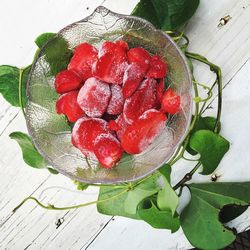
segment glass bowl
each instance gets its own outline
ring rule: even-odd
[[[186,133],[190,123],[192,110],[192,96],[191,92],[192,88],[190,73],[185,59],[180,50],[169,36],[163,32],[156,29],[147,20],[132,16],[117,14],[101,6],[96,9],[93,14],[62,29],[56,36],[47,42],[38,55],[33,65],[29,78],[27,88],[28,102],[26,108],[26,118],[28,130],[32,138],[34,143],[39,151],[51,166],[61,173],[75,180],[90,183],[114,183],[134,181],[148,175],[157,169],[170,158],[176,148],[182,141]],[[88,42],[98,48],[105,40],[113,41],[122,39],[128,42],[130,48],[139,46],[144,48],[153,54],[158,54],[167,62],[168,68],[168,73],[167,80],[170,85],[181,97],[181,112],[170,117],[163,132],[146,151],[137,155],[125,155],[116,167],[109,169],[104,169],[96,162],[90,159],[86,159],[84,155],[76,148],[71,143],[71,128],[64,116],[56,114],[55,105],[58,95],[55,91],[54,86],[54,79],[55,74],[66,67],[72,52],[75,47],[83,42]]]

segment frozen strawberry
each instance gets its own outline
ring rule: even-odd
[[[156,91],[157,105],[158,105],[160,106],[162,101],[164,90],[164,78],[161,78],[157,86]]]
[[[80,89],[82,81],[81,79],[75,72],[67,70],[63,70],[57,74],[55,80],[54,85],[57,93],[61,94],[74,90]]]
[[[131,124],[141,115],[147,110],[152,108],[156,106],[156,80],[152,79],[149,78],[144,80],[136,91],[132,96],[125,100],[123,112],[124,118],[127,123]]]
[[[116,121],[117,124],[119,129],[117,130],[116,131],[117,136],[120,141],[125,131],[129,124],[125,121],[123,114],[120,114]]]
[[[98,57],[98,52],[96,48],[91,45],[87,43],[82,43],[77,47],[71,60],[68,66],[68,69],[74,71],[81,77],[83,81],[85,81],[89,78],[92,77],[92,65],[97,61]]]
[[[122,40],[119,40],[114,43],[118,45],[121,47],[126,51],[130,50],[129,49],[129,47],[127,43],[128,42],[126,42]]]
[[[79,105],[89,117],[101,117],[107,109],[111,94],[110,88],[108,84],[101,81],[93,77],[87,80],[80,90],[78,96],[77,101]]]
[[[94,149],[94,142],[98,135],[105,133],[109,133],[107,127],[107,122],[101,119],[97,118],[85,118],[78,119],[73,128],[71,140],[73,145],[79,149],[85,155],[92,158],[95,158],[93,153]]]
[[[128,61],[130,64],[135,63],[139,65],[144,72],[145,73],[146,73],[148,69],[150,64],[151,58],[150,54],[144,49],[140,47],[130,49],[127,53]]]
[[[122,60],[118,58],[116,54],[110,53],[106,53],[98,59],[98,60],[93,66],[92,73],[93,71],[93,76],[94,76],[99,79],[106,82],[116,84],[122,84],[122,82],[123,76],[128,64],[127,64],[126,60]]]
[[[71,91],[69,92],[64,94],[60,96],[56,103],[56,110],[57,114],[63,114],[67,116],[67,117],[70,122],[74,122],[84,115],[84,113],[82,109],[80,107],[77,102],[78,91]]]
[[[104,133],[105,134],[100,134],[96,139],[94,145],[94,151],[95,155],[100,163],[104,168],[112,168],[120,159],[123,153],[123,150],[120,144],[120,143],[113,135]]]
[[[166,76],[167,72],[167,66],[165,62],[160,58],[162,57],[157,56],[153,56],[151,59],[150,65],[149,69],[147,73],[147,77],[154,78],[164,78]]]
[[[114,120],[110,120],[108,123],[108,129],[112,131],[116,131],[120,130],[120,128],[116,121]]]
[[[113,115],[117,115],[121,113],[123,109],[124,99],[122,93],[122,88],[118,85],[113,85],[113,83],[110,87],[111,91],[111,96],[108,107],[107,108],[107,113]]]
[[[127,98],[131,96],[135,91],[136,90],[143,79],[145,74],[144,71],[138,64],[132,63],[127,68],[124,74],[123,81],[122,93],[124,98]]]
[[[174,114],[178,112],[179,112],[180,108],[180,96],[176,94],[172,88],[170,87],[164,92],[162,100],[161,109],[165,112],[170,114]]]
[[[140,153],[148,148],[148,147],[154,140],[164,129],[167,118],[165,114],[160,111],[154,110],[156,109],[152,109],[148,110],[139,117],[133,124],[128,126],[123,135],[121,140],[121,144],[123,148],[127,153],[132,154],[136,154]]]
[[[103,43],[99,51],[99,58],[97,62],[93,65],[92,70],[94,76],[99,79],[106,82],[116,84],[121,84],[122,82],[123,76],[127,66],[127,60],[126,51],[120,46],[112,42],[106,42],[104,43]]]

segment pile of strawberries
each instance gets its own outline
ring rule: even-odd
[[[124,41],[120,41],[112,42],[108,41],[103,43],[99,51],[93,46],[87,43],[82,43],[76,48],[67,70],[64,70],[57,74],[54,85],[57,93],[62,94],[56,103],[56,109],[57,113],[66,115],[69,122],[75,123],[72,132],[72,144],[76,147],[86,156],[99,161],[104,168],[112,168],[121,158],[124,151],[130,154],[138,154],[145,150],[162,131],[164,129],[167,118],[167,114],[176,114],[180,109],[180,97],[169,87],[166,91],[164,88],[164,79],[167,73],[167,64],[158,56],[151,56],[145,49],[138,47],[129,49],[128,44]]]

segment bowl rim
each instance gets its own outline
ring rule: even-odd
[[[37,54],[32,64],[27,83],[26,87],[26,91],[27,101],[26,107],[30,105],[30,99],[29,88],[31,80],[31,76],[33,71],[36,66],[37,62],[44,51],[44,49],[47,45],[60,36],[60,34],[67,30],[71,27],[78,23],[86,22],[97,13],[103,15],[101,14],[106,14],[102,17],[104,17],[110,13],[116,16],[123,18],[132,18],[139,21],[143,22],[152,29],[152,31],[161,33],[171,44],[178,52],[184,64],[188,81],[190,84],[190,89],[192,89],[192,80],[191,73],[189,68],[188,63],[183,53],[170,36],[166,33],[161,30],[157,29],[154,25],[145,19],[140,17],[130,15],[122,14],[114,12],[103,6],[98,6],[91,14],[80,20],[72,23],[66,26],[57,32],[54,37],[53,37],[46,42]],[[42,156],[48,164],[49,164],[56,170],[60,173],[70,178],[70,179],[89,184],[97,183],[104,184],[117,184],[127,182],[133,182],[142,179],[156,171],[171,158],[177,148],[183,141],[188,133],[190,124],[191,123],[192,113],[193,106],[192,95],[190,95],[191,102],[190,103],[190,109],[188,113],[187,121],[187,125],[184,132],[170,152],[169,157],[165,159],[164,163],[156,166],[145,173],[139,176],[133,178],[129,178],[125,180],[115,180],[117,181],[101,180],[101,179],[97,182],[90,181],[90,180],[78,177],[74,175],[63,170],[54,163],[41,148],[38,144],[33,138],[33,133],[25,114],[25,120],[28,132],[30,135],[33,143],[38,151]]]

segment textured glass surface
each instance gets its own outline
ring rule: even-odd
[[[169,159],[184,136],[190,123],[192,106],[191,87],[191,80],[186,61],[180,51],[171,39],[164,33],[156,29],[148,22],[140,18],[122,15],[114,13],[103,7],[98,7],[92,15],[78,22],[72,24],[66,27],[58,33],[56,37],[48,42],[39,54],[32,69],[28,84],[28,103],[26,109],[28,129],[31,135],[33,140],[39,151],[55,169],[69,177],[80,181],[94,183],[112,183],[132,181],[143,177],[149,174],[158,168]],[[57,62],[63,62],[67,56],[63,54],[59,58],[56,54],[58,49],[57,46],[62,46],[61,39],[66,39],[69,49],[73,50],[77,45],[83,42],[87,42],[92,44],[98,48],[104,41],[108,40],[113,41],[121,39],[127,41],[130,47],[142,46],[153,54],[158,54],[168,63],[168,81],[174,89],[181,97],[181,112],[171,117],[168,121],[164,131],[147,150],[140,154],[131,156],[127,156],[119,163],[117,167],[108,170],[100,167],[97,162],[90,160],[86,161],[86,159],[77,148],[73,147],[71,143],[71,130],[64,116],[55,114],[55,103],[58,97],[53,85],[54,77],[52,73],[58,65]],[[49,51],[52,55],[52,59],[45,54]],[[53,61],[53,53],[55,54],[54,58],[58,61]]]

